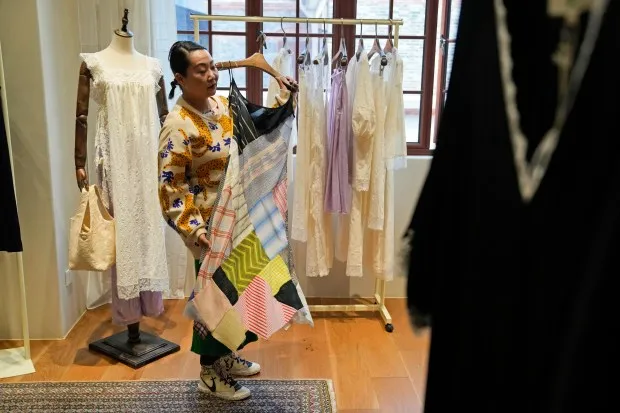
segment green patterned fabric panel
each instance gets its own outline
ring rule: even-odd
[[[222,264],[222,268],[231,282],[240,294],[245,290],[250,283],[261,271],[269,262],[269,258],[264,250],[256,233],[252,231],[231,253],[227,259]]]

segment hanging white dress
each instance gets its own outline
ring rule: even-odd
[[[291,238],[296,241],[307,242],[308,232],[309,190],[309,159],[311,147],[310,141],[307,137],[312,128],[312,107],[311,102],[312,96],[310,84],[312,74],[304,67],[300,67],[299,72],[299,87],[297,111],[298,122],[296,160],[294,170],[294,188],[291,231]]]
[[[304,248],[306,265],[305,272],[307,277],[328,276],[333,260],[333,248],[331,219],[324,209],[324,194],[326,182],[327,154],[326,150],[327,132],[327,115],[326,98],[324,90],[328,88],[329,76],[329,68],[321,65],[304,65],[299,68],[300,87],[297,114],[299,123],[294,185],[293,214],[291,235],[292,239],[305,243]]]
[[[347,82],[355,85],[352,109],[353,153],[354,158],[352,204],[349,223],[349,231],[347,255],[346,274],[353,277],[363,277],[363,261],[365,236],[368,219],[368,212],[369,192],[376,120],[376,109],[374,99],[374,90],[372,86],[367,51],[361,51],[358,61],[349,64],[349,71],[356,70],[347,74]]]
[[[358,61],[356,55],[348,61],[345,78],[348,94],[348,107],[349,113],[345,116],[348,116],[352,119],[351,124],[351,157],[352,163],[351,167],[352,181],[351,206],[351,210],[349,214],[338,214],[336,219],[338,220],[337,225],[337,229],[335,245],[335,257],[338,261],[347,262],[351,216],[354,212],[356,205],[360,201],[355,199],[356,195],[354,182],[356,174],[354,170],[356,162],[355,159],[355,153],[356,139],[352,129],[353,127],[353,114],[357,81]]]
[[[271,65],[275,70],[283,76],[291,76],[293,68],[292,65],[292,54],[285,48],[281,48],[278,52]],[[276,98],[280,93],[280,87],[277,81],[274,77],[270,77],[267,96],[265,103],[265,107],[272,107],[277,104]]]
[[[141,291],[165,291],[169,284],[165,246],[164,227],[158,196],[158,171],[157,167],[158,137],[160,126],[156,98],[162,71],[158,60],[144,55],[144,70],[107,69],[97,53],[80,54],[92,74],[91,98],[99,105],[95,137],[95,162],[98,178],[102,186],[104,201],[112,210],[116,223],[116,261],[118,297],[125,300],[138,297]]]
[[[332,223],[331,216],[324,210],[324,198],[326,184],[327,156],[327,102],[325,90],[329,89],[329,66],[319,65],[313,65],[310,70],[311,78],[311,97],[309,103],[312,108],[312,127],[308,130],[310,134],[302,138],[310,140],[310,153],[308,158],[309,176],[309,204],[308,233],[306,255],[306,275],[310,277],[325,276],[329,274],[333,261]]]
[[[389,281],[394,278],[395,242],[394,213],[395,204],[394,195],[394,171],[406,167],[406,138],[404,122],[404,105],[402,88],[403,76],[403,63],[395,47],[392,52],[386,54],[388,65],[383,69],[384,100],[386,104],[383,152],[383,159],[385,166],[384,197],[384,212],[383,229],[380,233],[376,231],[370,231],[372,239],[371,244],[371,250],[367,253],[375,258],[372,266],[374,274],[377,278]]]
[[[394,170],[403,169],[407,167],[407,144],[404,111],[403,86],[403,61],[398,52],[395,46],[391,52],[385,53],[389,63],[384,70],[384,75],[386,91],[387,110],[385,124],[385,139],[386,143],[385,147],[384,156],[387,162],[387,168]]]
[[[370,60],[370,75],[375,107],[375,124],[372,151],[372,158],[370,182],[370,201],[368,223],[368,228],[375,230],[382,230],[384,222],[384,212],[385,176],[386,166],[384,161],[385,129],[385,122],[386,108],[384,79],[381,72],[381,57],[376,53]]]

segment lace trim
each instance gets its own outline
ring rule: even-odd
[[[355,178],[354,183],[354,189],[359,192],[365,192],[369,191],[370,185],[370,179],[366,178]]]
[[[357,265],[347,265],[346,271],[346,275],[350,277],[363,277],[363,265],[359,265],[355,264]]]
[[[528,142],[520,127],[520,115],[516,100],[517,88],[512,77],[513,63],[511,52],[511,45],[512,39],[508,28],[506,19],[507,11],[503,0],[495,0],[495,7],[497,38],[499,53],[500,68],[505,104],[505,108],[513,151],[513,159],[517,173],[520,192],[524,201],[529,202],[537,190],[545,174],[556,148],[567,117],[571,109],[585,73],[589,65],[591,55],[595,47],[602,22],[609,0],[598,0],[593,3],[591,15],[588,24],[585,37],[582,43],[577,60],[572,70],[568,92],[558,106],[554,123],[551,129],[547,132],[534,152],[531,162],[526,161]]]
[[[93,100],[99,103],[103,102],[103,91],[107,82],[134,83],[142,84],[145,80],[145,74],[148,74],[152,80],[156,94],[160,91],[159,81],[163,76],[163,71],[159,60],[150,56],[146,56],[147,64],[144,69],[136,70],[132,70],[112,68],[105,68],[99,59],[96,53],[80,53],[80,56],[87,66],[92,76],[93,84],[93,88],[91,91]]]
[[[169,278],[163,279],[140,279],[138,284],[131,285],[125,286],[117,285],[118,293],[120,299],[127,300],[138,297],[142,291],[162,292],[169,289]]]
[[[314,278],[315,277],[323,277],[328,275],[330,271],[329,269],[324,266],[307,265],[306,268],[306,276]]]

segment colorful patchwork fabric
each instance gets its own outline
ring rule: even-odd
[[[211,336],[232,350],[236,350],[243,342],[249,330],[265,340],[292,322],[313,324],[304,295],[294,274],[292,254],[287,231],[288,223],[286,168],[287,150],[294,120],[292,102],[277,108],[265,108],[251,104],[239,92],[233,80],[231,84],[230,111],[233,116],[233,134],[225,176],[219,187],[217,200],[209,223],[207,236],[212,247],[202,255],[203,260],[192,295],[187,303],[186,314],[195,320],[195,329],[201,337]]]

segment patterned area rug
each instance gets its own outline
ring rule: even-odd
[[[252,396],[247,400],[235,402],[223,401],[200,393],[197,389],[197,380],[177,380],[172,381],[77,382],[0,384],[0,412],[129,412],[133,413],[148,412],[193,412],[242,413],[254,412],[283,413],[331,413],[336,411],[336,404],[331,380],[253,380],[239,381],[252,391]]]

